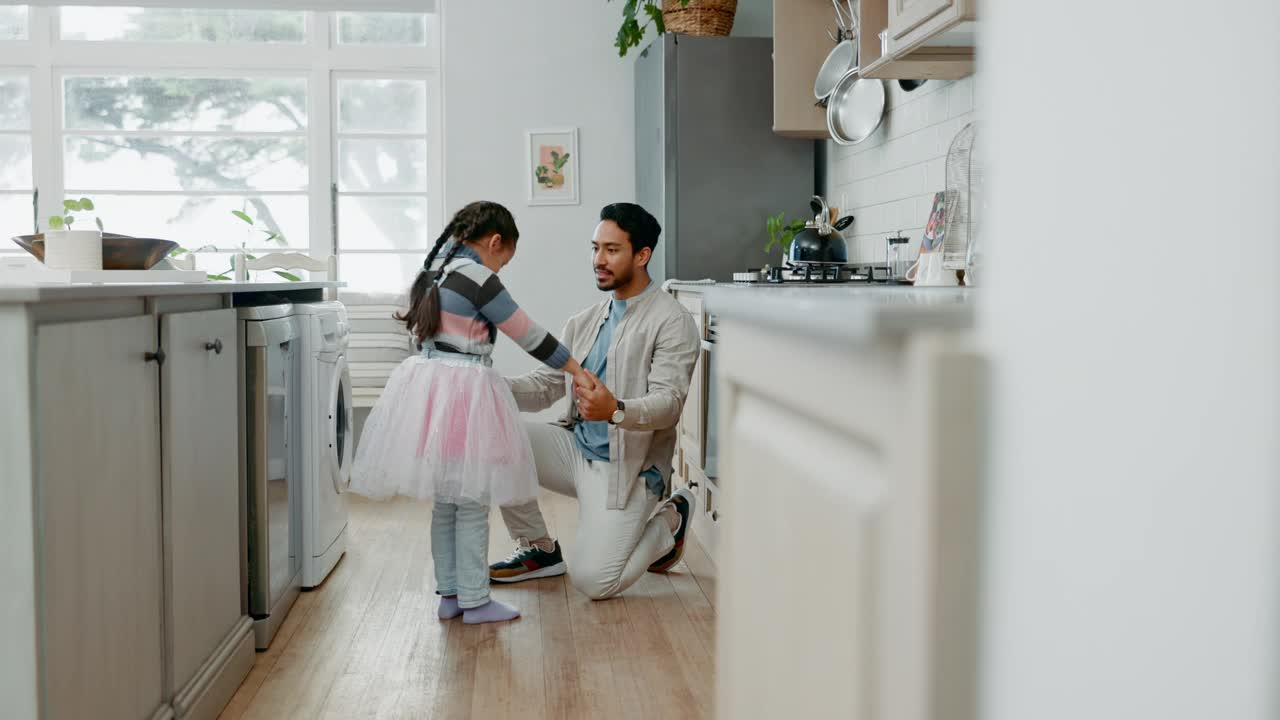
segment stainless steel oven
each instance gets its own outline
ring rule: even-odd
[[[245,356],[245,481],[247,540],[247,589],[249,614],[254,618],[257,649],[266,649],[300,592],[302,569],[300,431],[301,354],[299,325],[291,304],[241,308],[239,312],[243,324]]]
[[[706,338],[703,343],[707,373],[704,392],[706,405],[705,414],[704,445],[705,451],[704,472],[709,479],[718,479],[718,451],[717,446],[718,430],[718,394],[719,390],[716,369],[717,358],[716,351],[717,329],[717,320],[714,314],[708,313],[706,317]]]

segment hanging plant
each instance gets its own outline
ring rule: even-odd
[[[616,35],[615,44],[619,51],[619,57],[626,56],[629,50],[640,45],[644,38],[649,27],[653,26],[657,35],[660,36],[666,32],[666,25],[663,15],[662,0],[625,0],[623,11],[623,21]],[[680,0],[681,7],[686,7],[691,0]]]

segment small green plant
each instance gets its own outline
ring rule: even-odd
[[[48,229],[53,230],[71,230],[76,218],[76,213],[91,212],[95,210],[95,205],[89,198],[83,197],[79,199],[68,199],[63,201],[63,214],[52,216],[48,219]],[[95,216],[94,221],[99,231],[103,231],[103,224],[100,218]]]
[[[562,154],[554,150],[550,152],[552,159],[552,168],[542,165],[537,166],[535,173],[537,182],[547,188],[563,186],[564,182],[563,169],[569,158],[571,153]]]
[[[766,226],[770,239],[764,249],[767,254],[776,246],[780,246],[784,253],[788,253],[793,237],[805,228],[805,220],[797,219],[784,224],[785,213],[781,212],[774,216],[768,217]]]
[[[265,235],[264,242],[276,244],[282,247],[287,247],[287,240],[281,233],[267,228],[259,227],[253,217],[241,210],[232,210],[231,214],[239,220],[245,223],[253,229]],[[170,252],[170,257],[181,257],[190,253],[196,253],[208,251],[216,252],[223,249],[213,245],[206,245],[191,251],[180,246]],[[230,281],[234,279],[234,260],[228,269],[219,273],[208,273],[208,279],[214,281]],[[276,270],[275,274],[289,281],[294,282],[301,281],[300,277],[284,271]],[[245,252],[247,258],[251,260],[257,257],[247,251],[247,242],[241,242],[240,249]]]
[[[643,40],[648,27],[652,25],[659,36],[667,32],[662,10],[662,0],[626,0],[623,11],[623,21],[616,34],[615,45],[618,49],[620,57],[625,56],[631,48],[639,46]],[[681,0],[681,7],[687,6],[690,0]],[[639,20],[646,15],[648,19],[642,26]]]

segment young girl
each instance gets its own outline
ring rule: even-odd
[[[441,620],[461,616],[469,624],[515,619],[518,609],[489,598],[488,546],[490,506],[526,503],[536,497],[538,487],[531,447],[508,384],[490,365],[497,329],[542,363],[570,374],[585,387],[593,384],[564,346],[535,323],[514,303],[496,275],[514,256],[519,234],[510,211],[494,202],[475,202],[458,211],[433,247],[412,287],[409,311],[398,317],[416,338],[422,354],[405,360],[394,372],[365,425],[353,465],[351,490],[379,500],[397,495],[434,500],[431,537]]]

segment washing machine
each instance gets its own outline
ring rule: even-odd
[[[302,361],[301,423],[302,427],[302,587],[311,589],[321,584],[346,551],[348,512],[345,494],[349,486],[353,451],[351,379],[347,361],[349,328],[346,308],[338,301],[294,305],[300,330]]]

